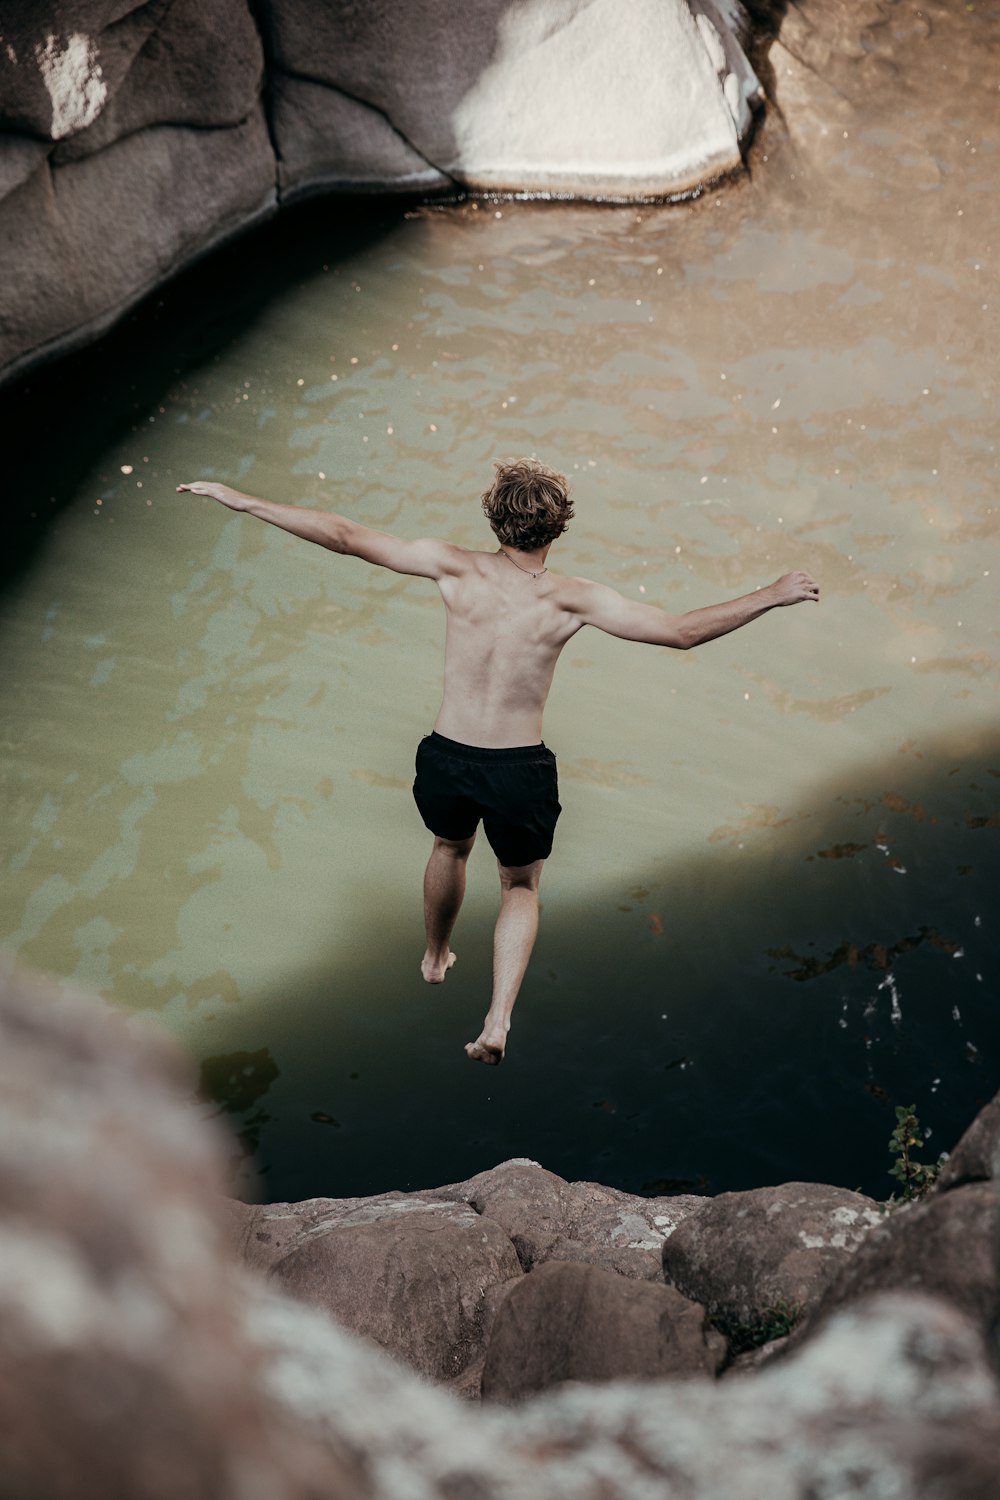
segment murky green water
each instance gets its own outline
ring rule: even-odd
[[[7,502],[16,542],[2,603],[6,951],[160,1019],[204,1062],[205,1084],[256,1148],[266,1197],[338,1195],[451,1181],[514,1154],[630,1188],[726,1188],[808,1177],[887,1193],[892,1105],[913,1102],[942,1150],[1000,1084],[996,951],[1000,753],[997,717],[996,137],[981,130],[988,90],[957,20],[945,37],[953,73],[929,107],[930,53],[913,51],[858,125],[824,148],[821,177],[773,118],[754,150],[751,180],[685,207],[632,209],[493,204],[349,218],[314,208],[237,247],[168,292],[101,349],[6,402],[13,452]],[[420,876],[429,841],[409,798],[413,749],[437,711],[443,621],[434,586],[338,558],[173,489],[178,480],[213,476],[276,499],[335,507],[389,530],[489,545],[477,502],[494,457],[533,451],[573,477],[578,518],[551,561],[677,611],[740,593],[800,565],[821,578],[823,605],[781,612],[685,656],[581,634],[564,653],[545,726],[560,763],[565,813],[543,885],[543,928],[500,1072],[472,1067],[462,1051],[485,1010],[496,877],[485,845],[474,853],[455,971],[440,990],[421,985]]]

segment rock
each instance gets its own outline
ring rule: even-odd
[[[3,122],[22,133],[12,138],[14,165],[6,171],[0,207],[5,271],[0,287],[0,377],[9,379],[30,364],[94,336],[160,282],[207,249],[272,212],[276,208],[275,163],[262,101],[263,49],[244,0],[159,0],[134,8],[77,0],[40,12],[26,3],[5,7],[0,65]]]
[[[807,1309],[815,1304],[842,1264],[881,1217],[873,1200],[841,1188],[809,1183],[789,1183],[782,1186],[720,1194],[677,1227],[663,1245],[664,1278],[686,1296],[704,1304],[717,1324],[731,1332],[766,1315],[774,1307]]]
[[[633,0],[625,28],[614,0],[538,0],[530,6],[512,6],[505,0],[484,0],[459,9],[436,0],[373,0],[366,6],[315,7],[306,0],[272,0],[267,9],[267,41],[276,74],[284,75],[275,132],[288,186],[315,172],[337,183],[345,98],[369,109],[368,116],[356,115],[356,128],[384,141],[386,121],[409,154],[408,176],[418,163],[471,190],[630,197],[679,193],[741,165],[740,142],[751,126],[751,105],[762,93],[738,40],[739,5],[687,4],[685,0]],[[313,114],[308,131],[283,126],[304,110]],[[313,92],[307,106],[297,104],[300,80]]]
[[[702,1196],[681,1194],[651,1198],[641,1197],[593,1183],[581,1182],[571,1184],[570,1211],[566,1229],[551,1247],[548,1258],[597,1265],[629,1277],[660,1282],[663,1278],[662,1257],[664,1243],[677,1227],[702,1211],[710,1200]]]
[[[282,1290],[324,1309],[346,1327],[368,1337],[424,1375],[442,1381],[460,1379],[481,1354],[488,1331],[487,1290],[522,1275],[516,1254],[504,1231],[466,1205],[413,1195],[393,1194],[377,1198],[329,1202],[319,1201],[285,1254],[271,1266],[270,1277]]]
[[[246,1266],[254,1270],[266,1272],[287,1254],[307,1221],[306,1216],[301,1210],[307,1205],[290,1204],[250,1205],[228,1198],[223,1200],[223,1210],[231,1229],[231,1245],[235,1253]]]
[[[917,1291],[948,1300],[990,1336],[1000,1320],[1000,1281],[997,1256],[1000,1245],[1000,1196],[994,1183],[976,1182],[902,1206],[882,1217],[828,1287],[810,1318],[789,1342],[810,1338],[837,1309],[865,1295],[884,1290]]]
[[[516,1250],[521,1265],[526,1272],[545,1259],[564,1230],[570,1214],[570,1187],[564,1179],[527,1160],[515,1159],[478,1174],[467,1181],[434,1191],[433,1196],[466,1202],[504,1230]]]
[[[941,1167],[935,1186],[935,1191],[943,1192],[966,1183],[997,1179],[1000,1175],[1000,1094],[997,1094],[978,1114]]]
[[[245,1331],[248,1284],[228,1255],[218,1193],[228,1144],[187,1104],[194,1082],[177,1049],[92,1000],[68,995],[5,968],[0,969],[0,1386],[4,1435],[0,1448],[0,1495],[21,1500],[244,1500],[248,1473],[271,1500],[306,1500],[363,1494],[354,1461],[312,1434],[265,1389],[261,1355]]]
[[[466,1182],[435,1190],[433,1195],[469,1202],[478,1212],[501,1226],[509,1236],[525,1270],[551,1259],[598,1265],[636,1279],[662,1280],[661,1253],[663,1242],[679,1223],[704,1207],[709,1200],[692,1195],[652,1198],[640,1197],[592,1183],[569,1183],[535,1163],[519,1158],[478,1174]]]
[[[497,1314],[483,1369],[482,1396],[507,1403],[565,1381],[583,1381],[716,1374],[726,1356],[726,1341],[706,1323],[705,1310],[668,1287],[634,1281],[596,1267],[563,1263],[550,1263],[539,1267],[510,1290]]]
[[[426,193],[459,188],[625,198],[682,193],[741,166],[740,148],[762,90],[744,54],[745,16],[736,0],[634,0],[624,28],[615,0],[534,0],[530,6],[483,0],[455,8],[437,0],[372,0],[366,5],[312,5],[309,0],[119,0],[60,0],[42,9],[28,0],[7,0],[0,23],[0,125],[5,132],[0,191],[5,274],[0,285],[0,381],[12,379],[38,362],[93,338],[153,288],[212,247],[305,194],[328,191]]]

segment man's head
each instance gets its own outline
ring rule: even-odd
[[[534,551],[553,541],[565,531],[574,512],[565,477],[533,459],[524,458],[495,465],[496,477],[492,486],[482,497],[483,510],[499,542],[516,550]]]

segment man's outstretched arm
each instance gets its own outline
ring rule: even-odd
[[[782,576],[773,583],[740,598],[674,615],[654,606],[629,600],[610,587],[576,579],[579,590],[570,607],[582,623],[591,625],[619,638],[685,650],[741,628],[773,608],[809,601],[818,602],[819,586],[808,573],[797,571]]]
[[[179,492],[189,492],[213,498],[231,510],[252,515],[294,535],[344,555],[351,555],[400,573],[436,579],[453,570],[461,550],[449,543],[433,539],[406,540],[372,529],[341,515],[259,499],[214,481],[197,481],[176,486]]]

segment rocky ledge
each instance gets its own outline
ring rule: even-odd
[[[251,1206],[229,1202],[235,1249],[246,1265],[265,1273],[273,1286],[330,1314],[342,1325],[370,1339],[418,1372],[468,1396],[511,1402],[563,1382],[715,1376],[758,1366],[821,1328],[833,1311],[876,1291],[920,1289],[947,1298],[988,1334],[1000,1310],[996,1251],[1000,1243],[1000,1202],[991,1165],[1000,1145],[1000,1099],[982,1113],[951,1156],[937,1190],[920,1201],[887,1205],[838,1187],[802,1181],[715,1196],[636,1197],[592,1182],[570,1183],[528,1160],[512,1160],[458,1184],[420,1192]]]
[[[905,1496],[907,1500],[994,1500],[1000,1463],[1000,1383],[997,1372],[1000,1097],[978,1116],[928,1197],[883,1215],[871,1200],[818,1184],[790,1184],[709,1198],[640,1199],[589,1183],[568,1183],[529,1162],[509,1162],[462,1183],[418,1194],[247,1207],[221,1194],[229,1143],[190,1106],[192,1077],[173,1047],[95,1000],[68,995],[23,975],[0,973],[0,1493],[23,1500],[196,1500],[578,1500],[761,1500],[761,1496]],[[733,1356],[743,1325],[801,1307],[792,1334],[749,1357]],[[457,1401],[482,1389],[482,1406]]]
[[[298,0],[60,0],[41,8],[29,0],[9,0],[0,13],[0,231],[5,249],[0,299],[0,380],[98,333],[145,293],[205,250],[304,195],[320,192],[451,193],[468,190],[625,199],[679,195],[738,167],[761,87],[744,53],[749,28],[739,0],[630,0],[625,24],[617,0],[466,0],[371,0],[365,5],[317,5]]]

